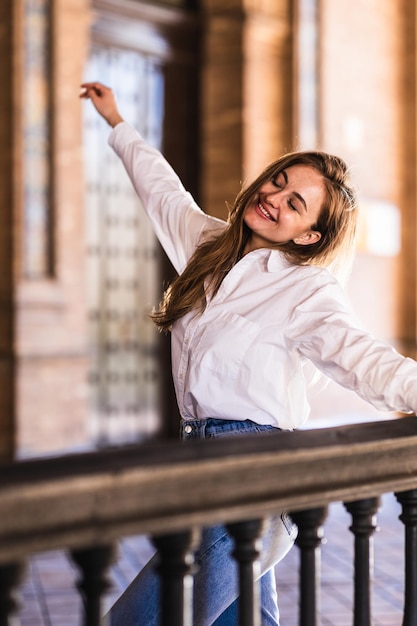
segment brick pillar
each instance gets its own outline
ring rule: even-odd
[[[202,158],[202,183],[201,196],[203,209],[210,214],[225,217],[227,213],[225,201],[232,203],[239,189],[242,173],[243,149],[243,85],[244,63],[243,44],[244,16],[240,0],[232,1],[204,0],[204,39],[203,43],[201,120]]]
[[[0,91],[0,256],[0,378],[0,459],[9,459],[14,455],[15,439],[15,399],[14,384],[15,378],[14,323],[13,307],[14,293],[13,258],[13,213],[12,209],[14,202],[14,153],[13,149],[14,141],[15,111],[14,102],[13,39],[15,21],[14,16],[14,7],[12,2],[2,2],[0,6],[0,68],[0,74],[2,78],[2,87]]]
[[[292,113],[293,97],[291,76],[292,72],[292,28],[291,3],[287,0],[264,0],[261,4],[255,0],[203,0],[204,34],[202,72],[202,205],[208,213],[222,217],[227,215],[225,202],[233,202],[242,182],[256,177],[264,166],[292,147]]]
[[[0,63],[3,86],[0,95],[0,139],[2,144],[0,175],[1,264],[0,283],[1,310],[0,343],[1,347],[0,426],[0,451],[2,455],[13,453],[15,444],[19,455],[48,453],[76,447],[86,442],[86,389],[87,369],[83,205],[84,194],[82,156],[81,107],[78,101],[78,89],[86,56],[89,20],[89,0],[56,0],[53,4],[51,31],[52,63],[47,87],[50,91],[51,108],[52,148],[51,182],[53,218],[51,244],[51,269],[43,275],[27,278],[24,274],[22,258],[28,235],[24,220],[24,175],[22,162],[24,131],[22,114],[25,82],[23,58],[24,36],[23,3],[19,1],[0,3],[1,23],[7,26],[0,31]]]
[[[267,0],[260,3],[256,0],[246,0],[247,14],[245,27],[244,110],[244,178],[251,180],[256,177],[265,166],[285,153],[293,150],[294,109],[293,70],[293,36],[292,3],[287,0]]]
[[[417,121],[416,117],[417,105],[417,12],[415,3],[403,0],[400,12],[402,30],[399,40],[402,72],[400,83],[399,95],[402,117],[401,137],[402,141],[402,164],[403,182],[401,191],[402,195],[402,242],[403,250],[401,262],[401,287],[400,326],[399,333],[402,349],[415,358],[417,346],[417,250],[416,242],[417,232]]]

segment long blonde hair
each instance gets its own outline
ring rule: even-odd
[[[175,321],[193,309],[202,312],[206,305],[206,290],[212,297],[216,294],[225,276],[242,257],[245,246],[251,235],[251,231],[245,223],[243,218],[246,207],[253,201],[261,186],[274,178],[282,171],[291,166],[300,164],[312,167],[322,175],[325,188],[325,199],[317,221],[311,228],[321,233],[321,237],[317,242],[306,245],[298,245],[292,241],[283,243],[271,244],[270,248],[282,251],[289,261],[298,265],[311,264],[326,267],[342,278],[351,262],[357,219],[357,198],[349,180],[348,168],[341,158],[323,152],[306,151],[289,153],[271,164],[250,184],[239,192],[229,214],[228,225],[225,229],[204,241],[198,246],[183,272],[175,278],[164,294],[159,310],[151,314],[155,324],[162,330],[168,331]]]

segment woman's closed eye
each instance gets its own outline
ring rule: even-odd
[[[287,181],[286,180],[282,173],[279,173],[277,176],[273,177],[271,181],[274,186],[279,189],[283,189],[285,186]]]
[[[272,178],[271,182],[276,188],[281,190],[284,189],[288,182],[287,177],[285,172],[280,172],[279,174]],[[297,207],[293,201],[293,199],[289,199],[287,202],[288,205],[291,210],[298,212],[298,211]]]

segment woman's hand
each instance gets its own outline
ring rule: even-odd
[[[115,127],[119,123],[124,121],[119,112],[116,102],[115,96],[112,89],[98,82],[90,82],[81,84],[81,89],[80,98],[90,99],[98,112],[108,123],[111,127]]]

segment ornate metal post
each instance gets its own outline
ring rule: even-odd
[[[235,543],[235,547],[232,554],[238,563],[239,571],[239,626],[260,626],[259,582],[254,581],[259,575],[260,538],[265,528],[264,520],[250,520],[242,522],[227,524],[227,530],[233,538]]]
[[[296,542],[301,552],[300,579],[300,626],[316,626],[319,612],[319,594],[320,572],[320,562],[318,549],[322,541],[323,532],[321,527],[327,516],[327,507],[321,507],[303,511],[291,512],[290,514],[293,520],[298,526],[298,535]]]
[[[403,626],[417,626],[417,489],[395,494],[398,501],[402,506],[402,513],[399,518],[405,526],[405,592],[404,605]]]
[[[352,524],[349,528],[355,537],[354,578],[354,626],[371,626],[370,572],[371,560],[370,539],[372,534],[377,530],[376,521],[376,514],[380,506],[380,499],[375,497],[356,501],[343,504],[352,517]]]
[[[101,598],[103,593],[109,588],[110,584],[106,576],[108,568],[114,560],[115,554],[115,550],[114,546],[108,545],[103,546],[96,546],[88,548],[74,550],[70,553],[73,560],[81,572],[81,579],[78,581],[77,586],[82,595],[84,606],[84,618],[83,622],[84,626],[98,626],[102,625],[101,610]]]
[[[14,623],[12,615],[18,610],[19,604],[15,596],[16,589],[23,579],[25,568],[24,563],[16,562],[17,563],[4,564],[0,565],[0,626],[12,626]]]
[[[157,568],[161,578],[161,607],[162,613],[161,626],[192,626],[192,597],[194,565],[194,558],[192,550],[196,539],[195,533],[190,530],[173,534],[154,537],[152,540],[158,551],[160,560]]]

